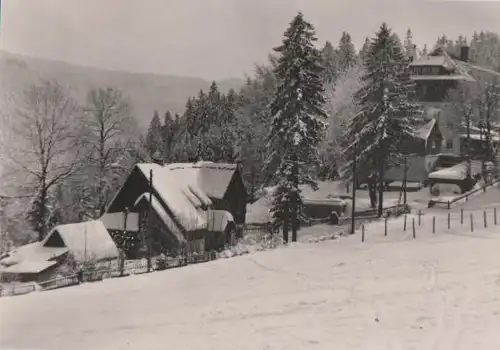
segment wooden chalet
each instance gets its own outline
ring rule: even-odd
[[[146,238],[151,232],[150,243],[154,254],[162,252],[174,254],[181,249],[197,252],[221,248],[230,241],[232,233],[237,232],[238,227],[245,223],[246,203],[246,191],[239,168],[234,164],[223,164],[210,162],[163,164],[137,164],[133,169],[108,207],[105,216],[125,212],[127,207],[131,215],[136,215],[138,221],[137,230],[131,229],[131,234]],[[129,256],[141,255],[139,251],[129,251]],[[112,228],[118,226],[108,223],[110,230],[117,230]],[[150,212],[152,216],[151,220],[147,219]],[[105,223],[113,220],[103,219]],[[149,184],[152,176],[152,188]]]

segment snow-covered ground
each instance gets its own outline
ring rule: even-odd
[[[402,232],[402,218],[390,220],[388,237],[383,237],[383,223],[366,224],[366,242],[361,243],[359,234],[314,244],[300,243],[287,247],[155,273],[105,281],[76,287],[0,299],[0,348],[73,349],[232,349],[423,349],[465,349],[497,350],[500,339],[500,225],[481,228],[482,213],[476,212],[477,222],[474,233],[470,233],[469,224],[460,225],[455,211],[452,231],[445,228],[446,212],[436,217],[439,229],[435,235],[429,229],[430,215],[424,216],[415,241],[411,235],[411,219],[408,232]]]

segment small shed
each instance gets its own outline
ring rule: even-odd
[[[2,278],[7,280],[34,281],[40,282],[51,278],[58,267],[60,267],[70,255],[78,265],[91,261],[96,263],[118,259],[119,254],[118,250],[101,220],[55,226],[42,242],[36,242],[13,249],[0,262],[0,271]]]

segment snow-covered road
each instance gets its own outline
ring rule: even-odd
[[[465,224],[462,231],[431,233],[422,229],[414,241],[410,235],[390,231],[388,238],[375,232],[362,244],[359,235],[313,244],[299,244],[285,248],[145,275],[117,279],[65,289],[0,299],[0,345],[20,349],[197,349],[253,349],[342,349],[497,350],[500,342],[500,226],[490,226],[489,230],[477,228],[473,235]]]

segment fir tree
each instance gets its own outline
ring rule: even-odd
[[[328,84],[334,84],[337,79],[338,75],[337,62],[337,53],[331,42],[327,41],[324,46],[322,50],[322,64],[324,68],[324,82]]]
[[[302,201],[300,193],[300,185],[305,184],[309,185],[313,188],[317,188],[317,184],[312,175],[313,171],[319,164],[319,156],[318,147],[326,128],[326,119],[327,115],[323,108],[325,102],[322,78],[321,53],[314,45],[316,38],[314,27],[303,19],[303,14],[299,13],[292,21],[284,34],[283,44],[273,50],[280,54],[273,72],[278,80],[278,85],[275,91],[273,100],[270,105],[270,114],[272,118],[271,128],[268,137],[268,146],[270,150],[270,159],[279,159],[279,165],[274,177],[277,184],[272,209],[273,217],[276,224],[283,224],[284,241],[288,241],[288,223],[292,229],[292,241],[296,241],[296,235],[298,227],[298,219],[302,210]]]
[[[161,121],[159,115],[157,111],[155,111],[153,117],[149,126],[145,141],[146,143],[146,148],[149,156],[152,160],[158,154],[163,156],[164,149],[164,145],[162,131],[162,126]]]
[[[367,36],[361,50],[360,51],[360,56],[361,62],[365,62],[366,58],[370,48],[371,42],[370,44],[370,40]]]
[[[163,143],[164,148],[163,149],[163,158],[166,163],[169,163],[173,161],[172,156],[173,158],[173,148],[174,140],[176,132],[176,127],[175,122],[170,111],[167,111],[164,116],[164,121],[162,129]]]
[[[426,44],[425,43],[423,48],[420,52],[420,56],[424,57],[429,55],[428,49]]]
[[[410,28],[408,28],[408,29],[405,36],[404,45],[405,54],[406,58],[409,58],[413,56],[414,54],[413,35]]]
[[[355,100],[360,109],[350,122],[345,137],[346,143],[344,152],[349,160],[343,170],[344,175],[352,176],[351,172],[352,162],[356,153],[357,165],[357,173],[366,175],[378,173],[379,184],[379,197],[378,216],[382,215],[383,207],[383,188],[384,172],[386,167],[399,163],[401,159],[401,146],[403,141],[414,137],[410,121],[418,115],[420,111],[418,105],[411,102],[414,95],[415,86],[409,78],[408,66],[402,51],[397,48],[398,44],[387,25],[383,23],[372,42],[364,66],[366,72],[362,78],[365,85],[356,93]]]
[[[192,135],[197,135],[206,132],[209,128],[213,121],[212,120],[211,112],[212,107],[210,103],[209,96],[202,90],[199,91],[198,97],[196,101],[196,116],[194,125],[194,129]]]
[[[356,51],[353,43],[352,43],[350,34],[346,32],[343,32],[341,38],[339,42],[338,55],[338,67],[341,72],[345,72],[355,65],[356,61]]]

